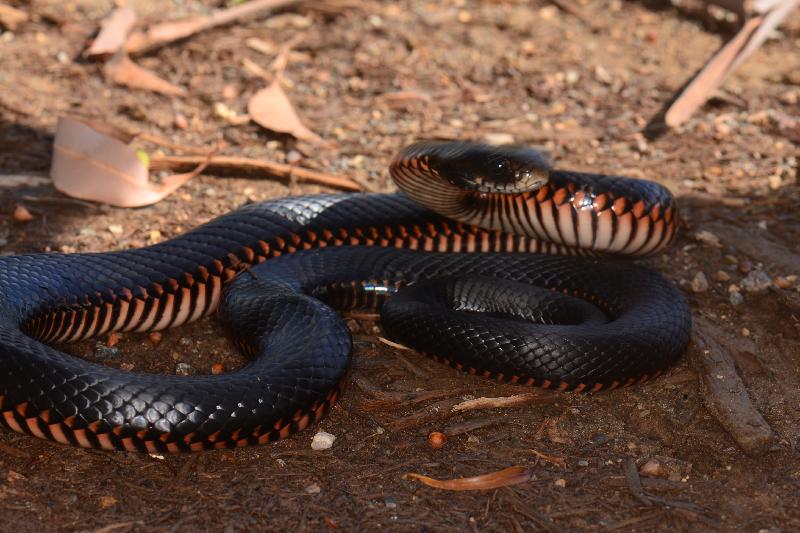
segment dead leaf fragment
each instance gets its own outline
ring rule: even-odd
[[[27,222],[33,220],[33,216],[25,206],[21,205],[17,205],[14,210],[13,215],[14,220],[21,222]]]
[[[129,7],[120,7],[115,9],[104,19],[100,23],[101,29],[97,36],[85,53],[85,57],[94,58],[100,56],[112,55],[122,48],[137,19],[135,11]]]
[[[132,61],[125,54],[119,54],[113,60],[106,64],[104,71],[105,76],[118,84],[132,88],[150,91],[170,96],[186,96],[186,90],[167,81],[159,77],[153,72],[138,65]]]
[[[0,25],[10,31],[15,31],[19,25],[25,22],[29,19],[28,13],[10,6],[4,4],[0,4]]]
[[[162,179],[160,185],[148,181],[148,170],[130,146],[108,132],[108,128],[67,117],[61,117],[56,130],[53,159],[50,174],[56,189],[71,197],[125,207],[136,207],[153,204],[168,195],[204,169],[208,160],[190,172],[172,175]]]
[[[257,92],[248,102],[248,112],[253,121],[265,128],[276,132],[289,134],[301,140],[317,143],[321,143],[322,139],[315,133],[305,126],[296,112],[289,99],[276,80],[265,88]]]
[[[414,479],[424,484],[438,489],[459,491],[480,490],[487,490],[524,483],[531,479],[532,473],[528,468],[520,466],[513,466],[502,470],[467,478],[461,478],[446,480],[439,480],[415,473],[409,473],[404,476],[405,479]]]

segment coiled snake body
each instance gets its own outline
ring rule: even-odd
[[[292,197],[244,207],[174,239],[142,249],[94,254],[36,254],[0,258],[0,423],[17,432],[78,446],[155,452],[191,450],[261,444],[301,430],[324,414],[335,400],[350,361],[351,334],[333,308],[382,307],[382,325],[389,337],[471,373],[540,386],[591,391],[637,383],[657,375],[679,358],[687,346],[691,321],[682,293],[659,274],[627,262],[572,256],[583,251],[646,256],[662,249],[674,238],[678,213],[668,192],[656,184],[631,179],[549,170],[539,154],[524,149],[430,142],[408,146],[393,163],[390,171],[403,194],[351,194]],[[50,346],[117,331],[154,331],[193,321],[219,308],[238,345],[253,359],[244,367],[222,375],[183,377],[124,372],[72,357]]]

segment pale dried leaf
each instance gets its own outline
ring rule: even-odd
[[[257,92],[248,102],[248,113],[255,122],[265,128],[276,132],[290,134],[295,137],[302,140],[319,143],[323,140],[315,133],[305,126],[297,114],[289,99],[276,80],[265,88]]]
[[[461,478],[446,480],[439,480],[419,474],[413,473],[406,474],[404,478],[418,480],[424,484],[438,489],[459,491],[480,490],[487,490],[524,483],[531,479],[532,473],[528,468],[520,466],[514,466],[498,471],[467,478]]]
[[[128,35],[136,22],[137,16],[134,10],[129,7],[120,7],[115,9],[100,23],[101,29],[97,36],[89,48],[84,52],[86,57],[94,57],[115,54],[124,45]]]
[[[197,32],[223,25],[245,18],[252,19],[264,15],[272,10],[289,5],[299,0],[252,0],[248,2],[215,12],[210,15],[175,21],[170,21],[154,25],[144,32],[135,32],[131,34],[125,46],[126,50],[131,53],[135,53],[188,37]]]
[[[184,96],[187,94],[185,90],[159,77],[151,71],[139,66],[128,58],[125,54],[120,54],[107,64],[104,70],[105,75],[114,82],[131,88],[151,91],[170,96]]]
[[[50,173],[56,189],[69,196],[80,199],[106,203],[122,207],[137,207],[156,203],[196,175],[204,168],[205,164],[188,173],[173,175],[163,179],[161,185],[149,182],[147,169],[131,147],[120,139],[101,131],[92,124],[68,117],[61,117],[56,132],[53,159]]]
[[[11,31],[15,31],[19,25],[25,22],[29,19],[28,13],[10,6],[4,4],[0,4],[0,26],[1,26]]]

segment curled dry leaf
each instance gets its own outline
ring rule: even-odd
[[[409,473],[404,476],[405,479],[414,479],[419,481],[428,486],[445,490],[463,491],[474,490],[487,490],[524,483],[531,479],[532,473],[528,468],[520,466],[513,466],[502,470],[472,477],[446,480],[439,480],[415,473]]]
[[[169,82],[159,77],[151,71],[141,67],[132,61],[124,53],[120,53],[112,60],[106,64],[104,71],[105,76],[116,83],[132,88],[145,90],[155,92],[169,96],[184,96],[188,93],[184,89]]]
[[[126,48],[130,53],[146,51],[155,47],[189,37],[195,33],[243,19],[254,19],[265,15],[273,10],[295,3],[298,0],[252,0],[208,15],[160,23],[152,26],[143,32],[135,32],[127,39]]]
[[[63,193],[71,197],[100,202],[122,207],[137,207],[156,203],[203,170],[207,162],[190,172],[168,176],[159,185],[148,181],[148,171],[134,150],[127,143],[130,139],[122,140],[113,134],[110,128],[68,117],[61,117],[58,124],[55,138],[53,160],[50,173],[55,187]]]
[[[257,92],[248,102],[248,113],[253,120],[264,128],[277,132],[290,134],[299,139],[316,143],[323,142],[321,138],[307,127],[303,123],[297,114],[288,97],[280,86],[278,81],[274,81],[267,87]]]
[[[101,29],[97,36],[90,46],[86,51],[84,55],[90,58],[115,54],[124,45],[128,35],[136,22],[137,17],[135,11],[129,7],[120,7],[115,9],[100,23]]]

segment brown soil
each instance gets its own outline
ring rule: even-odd
[[[732,354],[750,396],[776,435],[770,451],[745,455],[706,407],[701,372],[686,360],[666,376],[642,386],[595,395],[557,395],[521,408],[432,415],[402,430],[397,420],[467,396],[507,396],[528,390],[474,378],[380,343],[374,322],[353,319],[356,343],[353,369],[343,398],[319,426],[267,447],[163,457],[73,449],[4,431],[0,432],[0,522],[6,530],[166,531],[223,530],[515,530],[519,531],[692,530],[792,531],[800,529],[800,291],[796,286],[742,290],[743,303],[733,306],[729,286],[741,284],[749,271],[763,270],[772,280],[800,273],[800,190],[797,183],[800,19],[796,16],[727,82],[724,90],[681,129],[648,139],[643,128],[686,78],[730,35],[731,26],[665,2],[586,1],[578,18],[545,1],[330,1],[199,35],[138,58],[140,64],[190,91],[187,98],[169,98],[113,85],[103,78],[102,65],[82,60],[81,51],[113,3],[104,0],[36,1],[26,8],[32,20],[0,36],[0,171],[16,175],[48,170],[56,117],[70,113],[156,134],[186,146],[224,145],[223,153],[281,161],[300,155],[302,166],[357,178],[375,190],[391,189],[384,167],[395,151],[418,137],[478,139],[500,132],[550,151],[558,166],[649,178],[669,186],[679,198],[686,224],[678,241],[667,253],[646,262],[684,287],[694,313],[718,328],[718,339]],[[202,175],[156,206],[132,210],[68,205],[48,182],[1,188],[0,237],[2,253],[97,251],[134,247],[171,237],[247,202],[327,189],[268,180]],[[320,148],[270,133],[253,124],[233,125],[213,112],[217,101],[242,114],[249,96],[265,84],[241,67],[245,57],[267,68],[272,58],[244,45],[252,36],[279,46],[302,35],[289,58],[286,90],[309,126],[336,146]],[[156,347],[145,336],[125,335],[105,361],[114,366],[171,374],[180,361],[203,373],[219,362],[231,368],[240,362],[212,318],[165,334]],[[484,492],[442,492],[403,478],[410,471],[446,478],[476,475],[513,465],[531,466],[534,479],[522,485]],[[644,500],[630,490],[624,468],[631,458],[639,466],[660,456],[671,477],[643,478]],[[211,2],[130,2],[153,19],[208,11]],[[462,422],[487,419],[495,424],[449,438],[442,450],[428,445],[427,434]],[[384,392],[445,391],[442,398],[415,405],[399,402],[374,403]],[[308,444],[318,429],[338,437],[331,450],[314,453]],[[107,338],[68,348],[95,359]],[[35,218],[22,224],[11,217],[16,205],[25,205]],[[691,283],[699,272],[706,274],[708,290],[695,293]],[[566,469],[537,457],[537,452],[565,460]],[[719,245],[694,237],[702,230],[715,234]]]

